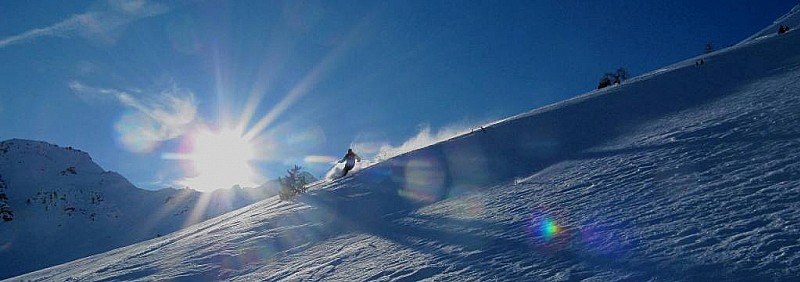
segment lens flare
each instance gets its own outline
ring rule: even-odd
[[[131,152],[138,153],[147,153],[152,152],[155,147],[160,143],[158,137],[153,135],[152,132],[156,132],[158,127],[153,120],[143,115],[134,113],[126,113],[113,125],[118,134],[118,138],[117,140],[122,147]]]
[[[585,223],[580,232],[580,237],[582,245],[588,252],[606,257],[614,257],[626,253],[628,249],[618,238],[625,237],[625,232],[633,228],[629,226],[619,226],[616,228],[611,228],[604,224],[596,223]]]
[[[303,162],[307,163],[316,164],[329,164],[334,163],[338,160],[337,158],[333,156],[315,155],[309,155],[304,157]]]
[[[549,212],[535,211],[529,223],[528,230],[531,242],[538,247],[542,247],[551,251],[557,250],[563,247],[564,239],[569,236],[565,234],[565,230],[562,223],[559,223],[557,219],[561,217]]]
[[[404,188],[397,192],[401,195],[409,199],[422,202],[433,202],[439,200],[443,197],[444,191],[445,173],[441,165],[434,159],[420,158],[408,161],[405,166],[404,179]]]
[[[0,251],[5,251],[11,249],[13,246],[13,242],[16,240],[17,234],[13,233],[11,233],[11,238],[4,238],[7,242],[0,245]]]
[[[549,241],[551,239],[556,236],[559,231],[559,227],[553,219],[548,217],[543,220],[540,227],[540,233],[542,237]]]

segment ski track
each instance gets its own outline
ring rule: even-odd
[[[390,161],[315,188],[295,202],[281,202],[272,198],[170,235],[18,277],[11,280],[54,281],[147,281],[152,280],[313,281],[577,281],[800,281],[800,68],[796,54],[762,76],[736,85],[725,94],[702,99],[692,105],[662,112],[643,123],[625,125],[625,131],[599,143],[554,157],[541,157],[543,164],[528,164],[526,172],[487,179],[477,177],[474,186],[453,180],[453,196],[437,201],[405,202],[398,186],[413,186],[419,183],[397,181]],[[510,118],[486,128],[487,133],[473,133],[452,139],[448,143],[473,140],[501,132],[503,126],[516,127],[528,117],[560,112],[565,108],[611,98],[599,91],[556,105]],[[607,95],[627,95],[639,85],[668,76],[686,75],[696,67],[679,64],[615,88]],[[738,51],[759,54],[759,47],[786,39],[771,37],[738,46],[706,61],[710,68],[715,61],[731,62]],[[559,230],[551,236],[542,232],[541,222],[553,221]],[[448,180],[431,169],[423,178],[434,184]],[[410,164],[422,152],[398,157]],[[527,159],[509,159],[508,169]],[[426,168],[437,168],[436,162],[421,163]],[[421,150],[435,155],[437,149],[433,147]],[[469,159],[480,165],[481,158]]]

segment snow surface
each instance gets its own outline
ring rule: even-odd
[[[498,122],[486,128],[373,165],[346,178],[322,183],[297,201],[281,202],[274,197],[165,236],[10,279],[11,281],[220,280],[252,281],[305,280],[341,280],[414,281],[418,280],[609,281],[717,281],[800,281],[800,33],[790,32],[780,36],[768,36],[707,55],[703,66],[695,66],[693,58],[615,86]]]

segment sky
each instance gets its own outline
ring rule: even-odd
[[[593,90],[602,74],[624,66],[634,76],[701,54],[709,41],[717,49],[736,44],[790,10],[798,1],[280,1],[2,1],[0,6],[0,140],[15,138],[39,140],[87,151],[103,169],[119,172],[140,188],[188,187],[204,191],[236,185],[252,186],[283,175],[296,164],[321,177],[351,147],[365,159],[378,159],[504,118]]]

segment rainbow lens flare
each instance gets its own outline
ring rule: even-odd
[[[559,231],[559,228],[555,221],[551,218],[547,217],[541,222],[541,224],[539,228],[541,236],[546,240],[549,240],[556,236]]]

